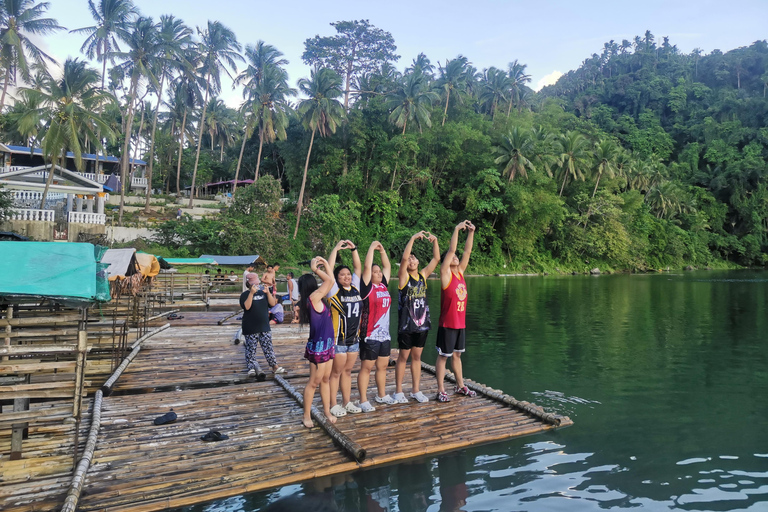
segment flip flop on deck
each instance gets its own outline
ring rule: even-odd
[[[172,423],[177,420],[177,414],[171,410],[171,411],[159,417],[155,418],[154,423],[156,425],[162,425]]]
[[[184,317],[183,315],[179,315],[176,313],[172,313],[166,317],[168,318],[166,319],[170,320],[183,319]]]
[[[210,442],[215,442],[230,439],[227,435],[214,430],[213,430],[200,437],[201,441]]]

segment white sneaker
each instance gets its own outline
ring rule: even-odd
[[[346,404],[345,408],[347,412],[354,414],[363,412],[361,408],[354,405],[350,400],[350,402]]]
[[[375,411],[375,407],[371,405],[369,401],[367,401],[360,404],[360,408],[364,413],[373,412]]]
[[[256,370],[254,369],[249,369],[248,372],[248,376],[252,376],[256,375]]]
[[[410,397],[416,400],[421,403],[424,403],[429,401],[429,399],[420,391],[416,393],[410,393]]]
[[[343,407],[337,404],[330,409],[331,414],[336,417],[341,417],[346,416],[347,412]]]
[[[394,401],[397,403],[408,403],[408,399],[405,397],[404,393],[400,392],[402,393],[395,393],[393,396]]]
[[[383,397],[380,397],[376,396],[375,401],[378,403],[386,404],[391,405],[397,403],[391,396],[387,394]]]

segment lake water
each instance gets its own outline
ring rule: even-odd
[[[465,376],[570,417],[576,423],[573,427],[454,453],[229,499],[184,509],[188,511],[312,510],[423,511],[590,511],[623,509],[768,512],[768,273],[747,271],[725,272],[713,271],[644,275],[468,278],[469,298]],[[439,284],[430,280],[430,300],[434,324],[439,310]],[[434,331],[425,350],[426,360],[434,361]]]

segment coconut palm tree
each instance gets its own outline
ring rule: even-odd
[[[508,64],[508,73],[510,89],[509,105],[508,107],[507,118],[509,118],[511,111],[513,100],[517,103],[519,112],[521,109],[520,95],[525,85],[531,81],[531,76],[525,73],[527,65],[518,63],[517,59],[516,59]]]
[[[29,102],[39,105],[38,110],[28,112],[32,118],[49,120],[42,127],[38,137],[44,158],[53,165],[58,163],[62,165],[67,151],[72,151],[76,168],[80,170],[83,166],[82,154],[84,147],[83,142],[88,137],[98,148],[101,143],[95,137],[95,127],[110,139],[114,140],[114,133],[96,111],[102,104],[114,101],[112,95],[98,88],[100,78],[98,72],[88,67],[85,61],[69,58],[64,63],[61,78],[53,79],[50,75],[45,79],[46,83],[43,89],[20,89],[20,95]],[[52,166],[47,178],[40,209],[44,208],[46,198],[54,174]]]
[[[385,105],[391,112],[388,120],[403,130],[401,134],[405,134],[407,126],[409,120],[416,120],[421,133],[423,124],[431,128],[431,122],[429,108],[434,101],[439,101],[439,95],[427,89],[426,79],[423,74],[416,72],[406,75],[397,88],[387,94]]]
[[[594,155],[596,163],[595,171],[596,177],[596,181],[592,196],[595,196],[601,178],[604,172],[613,178],[617,169],[617,159],[619,152],[618,148],[614,142],[609,139],[603,139],[594,144]]]
[[[468,64],[468,59],[460,54],[456,59],[448,60],[443,68],[438,61],[440,76],[437,81],[437,85],[445,91],[445,106],[441,126],[444,126],[447,116],[447,112],[452,91],[460,89],[466,81],[466,71]],[[458,94],[454,96],[461,102],[461,95]]]
[[[321,68],[312,71],[309,79],[301,79],[298,84],[301,94],[307,98],[299,103],[298,112],[305,129],[312,132],[301,185],[297,208],[297,221],[294,234],[294,240],[297,236],[303,205],[303,199],[309,162],[316,132],[322,137],[335,133],[345,114],[344,108],[337,98],[343,95],[341,77],[333,70],[329,68]]]
[[[129,147],[135,112],[135,105],[138,94],[140,80],[146,78],[152,85],[158,85],[154,72],[157,66],[157,62],[162,49],[158,35],[156,26],[151,18],[139,17],[128,28],[128,34],[125,40],[127,51],[114,51],[107,57],[122,61],[116,68],[130,77],[130,84],[128,92],[127,117],[125,128],[125,139],[122,152],[121,171],[121,196],[119,214],[119,224],[122,225],[122,217],[124,209],[124,196],[126,185],[126,176],[129,166]]]
[[[287,73],[276,66],[267,66],[261,82],[253,92],[253,108],[256,122],[259,128],[259,146],[255,176],[258,180],[262,152],[263,142],[271,143],[278,139],[284,140],[286,136],[286,128],[288,124],[287,113],[289,109],[287,98],[296,95],[296,90],[289,87],[287,81]]]
[[[570,130],[561,135],[557,142],[558,161],[563,178],[559,196],[562,196],[565,185],[569,177],[585,180],[585,170],[589,168],[590,162],[589,142],[583,135],[575,131]]]
[[[59,30],[65,30],[55,19],[43,17],[50,4],[46,2],[37,3],[33,0],[2,0],[0,4],[0,64],[3,68],[4,83],[2,93],[0,97],[0,110],[5,104],[5,99],[8,85],[16,80],[18,71],[26,82],[30,77],[30,58],[33,62],[42,64],[46,61],[53,63],[54,59],[40,49],[29,36],[44,36]]]
[[[484,106],[487,113],[491,115],[493,121],[499,104],[508,100],[509,82],[509,78],[505,72],[492,66],[483,72],[483,77],[481,81],[478,99],[480,103]]]
[[[217,21],[209,21],[204,29],[196,28],[201,39],[198,45],[198,52],[200,56],[200,66],[199,71],[205,78],[205,92],[203,102],[203,111],[200,117],[198,133],[197,149],[190,192],[189,207],[193,207],[194,194],[201,147],[209,96],[212,88],[214,93],[218,92],[221,87],[220,75],[223,70],[229,77],[233,78],[229,70],[237,71],[236,61],[243,61],[242,56],[238,53],[241,48],[233,31]]]
[[[160,20],[157,26],[160,50],[160,55],[158,60],[160,80],[157,92],[157,104],[153,117],[150,140],[150,146],[148,158],[149,162],[147,178],[148,183],[144,213],[149,213],[154,163],[155,137],[157,122],[162,101],[164,85],[166,80],[175,68],[182,68],[191,66],[184,57],[184,51],[192,42],[192,30],[184,24],[182,20],[178,19],[171,15],[161,15]]]
[[[273,46],[260,40],[254,45],[246,45],[244,53],[244,57],[247,64],[246,68],[237,76],[234,82],[235,86],[244,85],[243,97],[246,98],[261,82],[268,66],[274,66],[281,67],[288,64],[287,60],[282,58],[283,54]]]
[[[493,148],[495,153],[499,155],[495,160],[495,164],[504,164],[503,174],[508,174],[508,181],[511,182],[518,173],[527,179],[527,170],[535,171],[535,167],[531,161],[533,157],[534,144],[529,132],[520,130],[516,125],[502,139],[499,145]]]
[[[176,193],[181,194],[180,183],[181,167],[183,148],[188,124],[187,122],[189,113],[194,111],[196,106],[202,102],[202,97],[197,75],[195,73],[187,71],[182,71],[172,87],[172,91],[170,102],[166,103],[172,115],[177,119],[177,123],[179,136],[179,144],[176,179]],[[196,52],[186,52],[186,60],[193,63]],[[194,135],[192,134],[186,140],[191,140]]]

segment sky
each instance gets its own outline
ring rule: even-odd
[[[400,60],[395,64],[402,72],[420,52],[425,53],[435,66],[462,53],[479,70],[492,66],[504,68],[514,59],[526,65],[534,90],[553,82],[560,74],[576,68],[593,53],[600,53],[604,42],[630,40],[650,29],[659,42],[664,35],[684,53],[698,47],[708,53],[715,49],[727,51],[768,37],[768,0],[732,0],[727,2],[708,0],[644,0],[640,2],[565,0],[475,0],[471,2],[450,0],[390,0],[386,2],[328,0],[321,2],[301,0],[288,3],[247,0],[134,0],[142,14],[158,19],[161,14],[174,14],[192,28],[205,26],[208,20],[217,20],[233,30],[241,44],[252,44],[261,39],[279,49],[290,62],[287,68],[292,86],[298,79],[309,76],[309,68],[301,60],[305,40],[316,35],[329,36],[336,33],[330,23],[343,20],[368,19],[371,24],[393,34]],[[94,24],[86,0],[50,0],[49,15],[70,30]],[[45,37],[42,46],[61,63],[69,56],[79,56],[84,36],[62,32]],[[221,96],[230,107],[238,107],[242,100],[241,91],[233,91],[230,84],[225,84]]]

